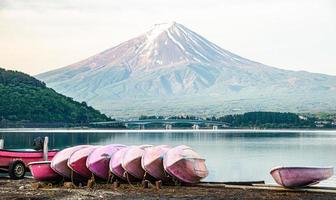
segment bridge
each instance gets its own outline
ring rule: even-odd
[[[230,125],[229,123],[216,121],[209,120],[195,119],[145,119],[142,120],[127,120],[123,121],[121,120],[102,122],[93,122],[89,124],[94,125],[105,125],[122,124],[126,126],[126,127],[133,126],[137,126],[141,129],[145,129],[146,124],[147,125],[154,124],[160,124],[164,125],[166,129],[172,129],[173,126],[177,124],[191,124],[193,129],[199,129],[200,125],[206,126],[210,126],[214,129],[218,129],[218,127],[229,127]]]

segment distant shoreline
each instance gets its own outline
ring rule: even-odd
[[[201,133],[300,133],[298,132],[307,133],[336,133],[336,129],[279,129],[219,129],[215,130],[209,129],[172,129],[168,130],[164,129],[147,129],[143,130],[127,129],[77,129],[69,128],[71,129],[58,128],[54,129],[38,128],[1,128],[0,133],[36,133],[34,132],[43,133],[156,133],[160,132],[171,133],[196,133],[194,132]]]

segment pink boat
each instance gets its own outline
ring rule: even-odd
[[[140,146],[133,146],[127,149],[127,150],[125,153],[121,163],[122,167],[124,168],[126,172],[136,178],[141,180],[144,179],[145,171],[142,167],[141,164],[141,160],[146,148],[148,148],[152,146],[150,145],[144,145]]]
[[[51,182],[56,181],[61,179],[61,176],[53,170],[52,169],[50,165],[51,165],[51,161],[41,161],[37,162],[32,162],[28,164],[30,171],[35,180],[42,181],[49,181]]]
[[[156,179],[164,181],[170,180],[166,173],[163,166],[163,157],[164,155],[171,147],[167,145],[159,145],[161,146],[150,147],[145,149],[141,160],[142,168],[149,174]]]
[[[270,173],[275,181],[280,185],[286,187],[292,188],[297,187],[302,187],[316,184],[331,177],[333,174],[333,168],[331,167],[327,167],[323,168],[319,167],[277,167],[272,169]]]
[[[122,166],[122,161],[125,154],[128,150],[131,147],[126,147],[119,150],[112,155],[110,160],[109,167],[110,171],[116,176],[121,179],[130,181],[132,182],[137,180],[137,178],[136,178],[129,174],[128,173],[126,177],[125,170]]]
[[[68,167],[80,175],[84,178],[88,179],[92,176],[92,172],[87,168],[86,164],[88,156],[98,147],[96,146],[88,146],[90,147],[83,148],[74,152],[70,157],[68,160]]]
[[[167,151],[164,156],[163,163],[164,169],[172,176],[183,182],[188,183],[196,183],[207,176],[208,172],[207,168],[205,164],[205,160],[191,148],[187,146],[182,145],[171,149]]]
[[[120,144],[110,144],[112,145],[108,145],[97,148],[88,156],[86,163],[87,168],[94,174],[98,177],[107,180],[109,175],[109,163],[112,155],[122,148],[125,148],[125,146]]]
[[[68,160],[73,153],[79,150],[91,146],[89,145],[80,145],[78,146],[70,147],[63,150],[58,153],[52,160],[51,164],[51,168],[56,172],[65,178],[71,179],[72,170],[68,167],[67,162],[68,164]]]
[[[27,167],[28,163],[32,162],[43,161],[44,159],[43,155],[43,151],[37,151],[31,150],[27,151],[9,150],[0,149],[0,171],[3,172],[8,172],[11,179],[20,179],[24,177]],[[53,158],[59,150],[50,150],[52,151],[48,151],[48,158],[49,160]]]

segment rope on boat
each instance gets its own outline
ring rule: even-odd
[[[135,187],[131,182],[129,178],[129,175],[127,171],[125,171],[123,176],[126,177],[126,178],[128,182],[131,187],[135,188]]]
[[[95,175],[92,173],[91,179],[94,184],[95,181]]]
[[[71,181],[74,185],[73,173],[73,170],[71,170]]]
[[[105,184],[109,184],[111,181],[112,183],[115,176],[111,171],[109,171],[108,180],[107,178],[107,183]]]
[[[109,184],[111,175],[111,171],[110,173],[109,171],[107,179],[106,184]]]
[[[146,180],[147,171],[146,173],[146,170],[143,177],[143,181]]]

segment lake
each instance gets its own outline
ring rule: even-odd
[[[264,180],[268,183],[274,183],[269,173],[270,169],[276,166],[336,166],[336,131],[289,131],[279,130],[267,131],[245,130],[201,130],[197,131],[193,130],[175,130],[171,131],[151,130],[112,131],[106,130],[36,130],[2,129],[0,132],[0,138],[5,139],[5,148],[10,149],[21,148],[32,148],[33,139],[39,136],[49,136],[49,147],[59,149],[80,144],[86,144],[101,145],[115,143],[130,145],[151,144],[155,145],[160,144],[167,144],[173,146],[184,144],[192,147],[206,159],[206,163],[209,170],[209,175],[204,181],[249,181]],[[336,179],[333,177],[322,184],[330,186],[336,186]]]

